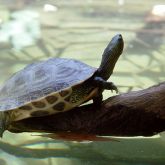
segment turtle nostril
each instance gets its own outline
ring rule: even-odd
[[[122,41],[123,39],[121,34],[119,34],[118,37],[118,41]]]
[[[122,37],[122,35],[120,34],[118,34],[119,39],[123,38]]]

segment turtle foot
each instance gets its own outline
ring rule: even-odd
[[[118,93],[118,89],[117,88],[114,84],[115,83],[105,81],[103,78],[99,77],[95,77],[94,80],[94,84],[99,87],[99,88],[105,90],[103,89],[111,90],[113,93],[113,90],[117,91],[115,92]]]

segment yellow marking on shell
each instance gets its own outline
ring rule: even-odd
[[[58,101],[57,101],[53,104],[50,106],[50,111],[52,111],[52,113],[56,113],[63,112],[67,111],[73,108],[74,106],[70,103],[65,100],[65,98],[67,98],[70,94],[71,96],[72,89],[71,88],[68,90],[66,90],[70,92],[64,97],[62,97],[60,93],[56,93],[56,97],[58,97]],[[60,111],[54,109],[53,107],[58,104],[60,103],[64,103],[65,105],[65,106],[64,110]]]
[[[98,88],[96,88],[87,96],[83,99],[75,103],[72,103],[65,100],[72,92],[72,88],[70,87],[63,90],[61,91],[65,91],[65,90],[69,91],[68,94],[63,97],[61,96],[59,92],[50,93],[50,94],[46,96],[33,101],[26,104],[23,106],[28,106],[32,107],[32,110],[25,110],[17,108],[12,110],[13,121],[16,121],[31,117],[32,117],[31,114],[32,113],[36,111],[41,110],[45,111],[45,110],[49,112],[49,115],[58,113],[67,111],[73,108],[78,106],[84,102],[89,100],[98,93]],[[53,109],[53,106],[59,103],[59,102],[63,102],[65,105],[65,106],[64,110],[60,111],[57,111]],[[52,104],[48,103],[48,102],[45,98],[49,96],[54,96],[58,98],[58,100]],[[38,108],[33,105],[32,102],[43,102],[46,106],[42,108]]]

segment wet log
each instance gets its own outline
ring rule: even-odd
[[[44,117],[32,118],[27,119],[15,122],[11,124],[8,130],[12,132],[62,132],[69,131],[77,133],[94,134],[100,135],[131,136],[139,136],[137,135],[149,136],[161,132],[165,130],[165,82],[159,84],[143,90],[135,91],[130,92],[121,94],[111,97],[104,101],[100,107],[93,105],[95,104],[84,105],[67,112],[49,116]]]

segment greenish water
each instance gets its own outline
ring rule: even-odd
[[[165,16],[154,16],[150,13],[155,5],[164,4],[164,0],[145,0],[147,1],[115,0],[86,0],[82,1],[78,0],[65,0],[55,1],[51,0],[47,1],[41,0],[26,1],[20,0],[0,0],[0,69],[0,85],[11,75],[25,66],[35,61],[42,60],[52,57],[56,57],[75,58],[95,67],[99,66],[102,52],[109,41],[116,33],[122,33],[125,43],[125,49],[115,68],[114,73],[111,79],[119,88],[120,92],[142,89],[158,83],[164,81],[165,57]],[[6,131],[3,138],[0,142],[0,165],[24,165],[28,164],[59,165],[63,164],[90,165],[96,164],[101,165],[133,165],[165,165],[165,133],[152,137],[119,138],[119,142],[97,142],[83,143],[56,141],[31,135],[31,133],[13,134]],[[104,98],[114,95],[105,91]]]

